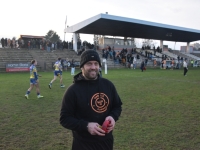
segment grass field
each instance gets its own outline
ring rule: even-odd
[[[149,69],[144,73],[139,70],[127,69],[121,69],[109,70],[106,76],[103,72],[103,77],[110,79],[114,83],[123,102],[123,110],[121,116],[116,124],[114,132],[115,141],[114,150],[200,150],[200,68],[189,69],[187,76],[183,76],[183,70],[171,70]],[[62,97],[66,89],[72,82],[72,77],[69,71],[63,73],[63,77],[66,88],[62,90],[59,86],[59,80],[55,81],[51,90],[47,87],[53,76],[53,72],[39,72],[42,76],[40,80],[41,95],[45,97],[42,99],[37,99],[35,89],[33,89],[30,95],[30,99],[26,100],[24,96],[29,86],[29,73],[0,73],[0,87],[1,85],[0,96],[0,149],[5,150],[70,150],[72,141],[72,136],[71,131],[63,128],[59,123],[59,116]]]

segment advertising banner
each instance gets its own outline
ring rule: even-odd
[[[24,71],[22,72],[26,71],[30,71],[29,66],[30,68],[30,63],[28,62],[17,62],[15,63],[10,63],[6,64],[6,72],[17,72]]]

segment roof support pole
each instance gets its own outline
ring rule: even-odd
[[[160,47],[162,50],[163,52],[163,40],[160,40]]]
[[[127,41],[127,37],[124,37],[124,45],[126,45]]]
[[[76,33],[73,33],[73,48],[77,53],[77,38],[78,40],[77,35]]]
[[[190,42],[187,42],[187,44],[186,53],[190,53],[189,46]]]

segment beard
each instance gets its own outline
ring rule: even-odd
[[[97,70],[86,70],[88,71],[84,70],[83,69],[83,74],[86,79],[89,80],[93,80],[97,79],[99,71]]]

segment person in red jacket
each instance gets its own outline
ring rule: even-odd
[[[99,67],[101,67],[101,64],[99,56],[97,52],[93,50],[87,50],[82,53],[81,58],[80,64],[81,72],[74,76],[74,81],[72,85],[68,88],[63,97],[63,99],[60,114],[60,124],[65,128],[72,130],[73,135],[73,139],[72,150],[113,150],[113,140],[114,142],[112,131],[114,130],[115,124],[119,117],[121,113],[122,109],[122,103],[120,98],[113,83],[105,78],[100,77],[99,72]],[[104,121],[109,122],[108,126],[105,132],[101,127]]]

